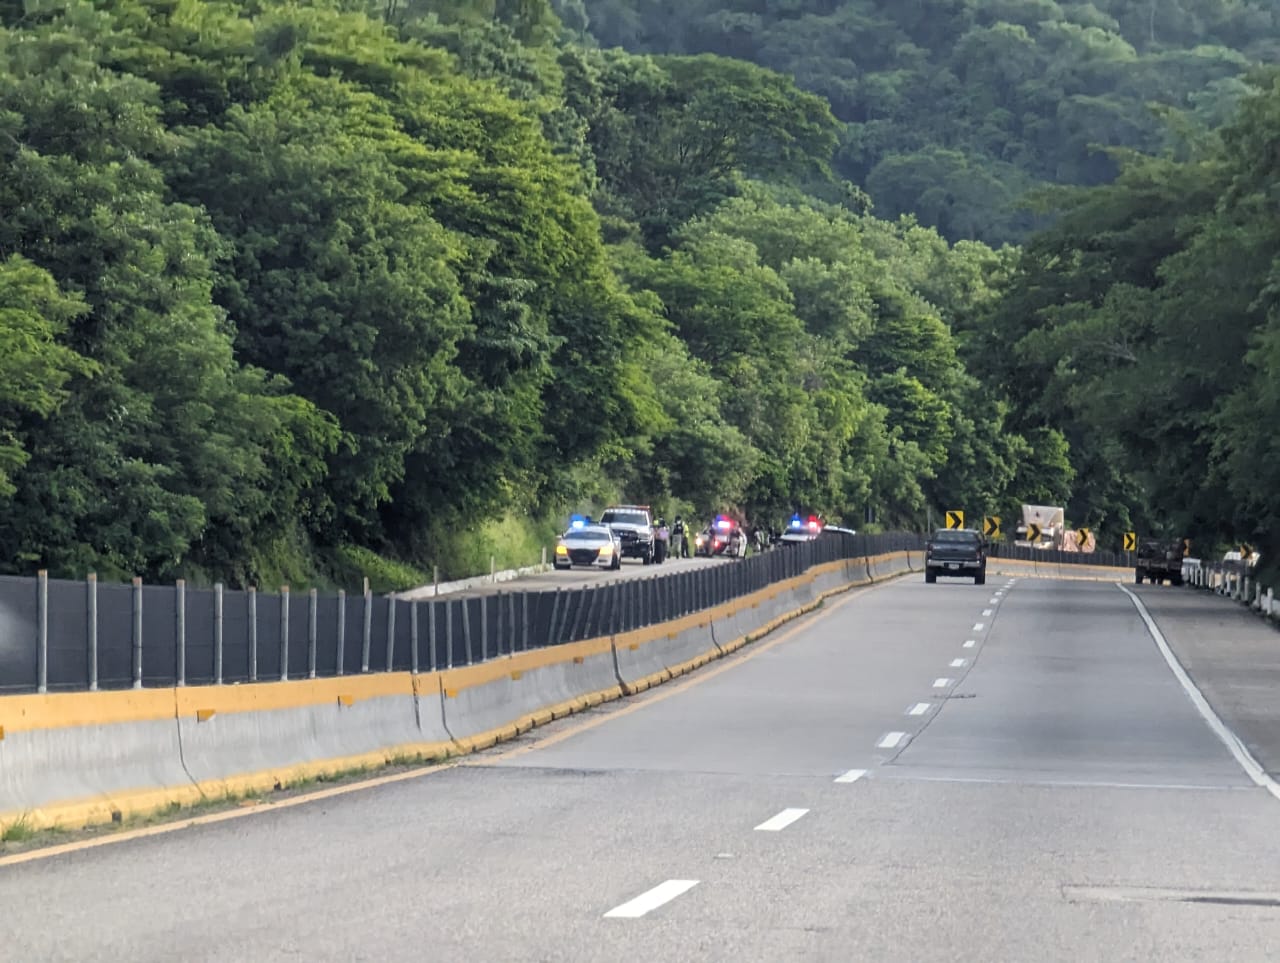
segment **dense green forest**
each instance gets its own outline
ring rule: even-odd
[[[1207,538],[1258,537],[1275,525],[1280,457],[1266,425],[1280,406],[1280,338],[1270,304],[1276,229],[1266,207],[1280,134],[1280,91],[1266,78],[1249,88],[1239,71],[1277,32],[1260,5],[1199,2],[1196,16],[1109,21],[1080,29],[1089,43],[1132,34],[1131,61],[1149,66],[1207,43],[1191,111],[1159,119],[1124,101],[1147,126],[1137,144],[1081,114],[1075,147],[1098,141],[1147,148],[1068,169],[1061,111],[1042,115],[1037,138],[1027,104],[962,111],[935,95],[915,130],[920,152],[967,159],[939,183],[982,184],[971,122],[1016,112],[1029,152],[1003,142],[994,176],[1007,194],[1042,179],[1098,183],[1049,199],[1042,231],[1017,248],[983,242],[1018,237],[1029,223],[991,200],[964,202],[970,229],[930,213],[932,173],[886,176],[910,114],[862,114],[786,62],[759,64],[644,34],[656,54],[601,47],[589,32],[611,21],[640,29],[647,6],[488,0],[398,4],[200,0],[0,3],[0,565],[7,572],[222,579],[232,583],[410,583],[435,562],[446,576],[531,560],[568,510],[616,498],[643,499],[667,513],[733,510],[764,523],[805,508],[860,527],[922,527],[930,507],[1011,513],[1019,501],[1070,503],[1073,520],[1116,534],[1121,526],[1198,525]],[[954,3],[936,24],[922,2],[882,40],[899,57],[917,28],[950,45],[972,6],[1037,37],[1056,3]],[[872,22],[882,4],[835,4],[796,14]],[[694,3],[660,11],[668,28],[702,9]],[[956,80],[974,98],[1003,85]],[[974,70],[1008,59],[972,51]]]
[[[1212,129],[1228,119],[1246,86],[1242,75],[1254,64],[1280,61],[1280,7],[1270,0],[1098,0],[1082,3],[1045,0],[612,0],[560,0],[566,21],[607,47],[662,54],[712,53],[747,60],[793,77],[801,87],[826,97],[841,125],[833,165],[842,179],[866,187],[882,217],[910,213],[952,239],[977,239],[996,244],[1024,239],[1032,229],[1048,223],[1018,203],[1028,190],[1049,183],[1096,185],[1112,181],[1118,169],[1106,146],[1157,152],[1170,145],[1169,129],[1152,105],[1162,105]]]

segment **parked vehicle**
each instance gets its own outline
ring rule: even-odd
[[[621,546],[617,537],[608,526],[600,524],[581,524],[575,523],[556,540],[554,566],[558,570],[567,570],[576,565],[616,570],[620,568]]]
[[[1145,579],[1154,584],[1161,584],[1166,581],[1175,586],[1181,586],[1184,581],[1183,566],[1187,545],[1184,539],[1158,539],[1152,538],[1140,540],[1135,565],[1135,582],[1142,585]]]
[[[639,558],[646,565],[653,563],[655,556],[655,535],[649,506],[637,505],[619,505],[610,507],[601,514],[600,522],[610,528],[620,541],[622,557]]]

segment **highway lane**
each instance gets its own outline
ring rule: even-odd
[[[1280,900],[1280,866],[1270,857],[1280,833],[1280,803],[1253,786],[1201,720],[1118,587],[1103,584],[993,579],[983,588],[960,582],[924,586],[918,576],[853,594],[782,633],[681,682],[549,727],[432,776],[271,813],[0,870],[0,900],[15,911],[7,919],[4,959],[383,960],[821,960],[1270,959],[1280,941],[1280,909],[1263,904],[1184,901],[1190,891]]]

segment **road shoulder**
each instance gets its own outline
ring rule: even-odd
[[[1280,700],[1275,696],[1280,689],[1280,631],[1244,607],[1228,599],[1195,589],[1152,586],[1136,590],[1176,657],[1222,721],[1233,731],[1270,776],[1280,776]]]

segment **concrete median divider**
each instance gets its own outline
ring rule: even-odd
[[[616,671],[612,641],[607,637],[518,653],[476,665],[447,670],[440,674],[444,724],[453,740],[462,751],[476,751],[555,719],[623,695]]]
[[[1022,576],[1071,580],[1102,581],[1110,582],[1132,580],[1134,573],[1133,568],[1029,560],[988,557],[988,575],[995,574],[1022,577]]]
[[[393,672],[263,683],[0,697],[0,828],[22,821],[33,828],[57,825],[73,827],[113,821],[166,808],[285,788],[310,779],[406,760],[438,760],[482,749],[560,717],[650,688],[728,654],[819,606],[829,596],[909,571],[910,553],[829,562],[726,603],[653,626],[568,644],[531,649],[470,666],[421,673]]]

